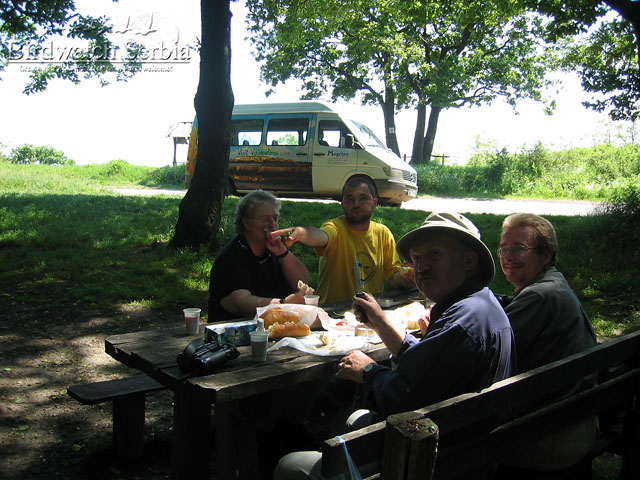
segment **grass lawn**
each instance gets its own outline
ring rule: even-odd
[[[180,197],[138,197],[120,196],[105,188],[104,173],[94,176],[89,169],[85,177],[60,175],[61,169],[39,166],[2,166],[3,179],[0,183],[0,284],[4,293],[0,299],[6,309],[19,302],[41,312],[83,309],[110,309],[125,305],[139,305],[158,310],[180,312],[184,306],[207,306],[209,272],[214,252],[173,251],[167,247],[176,222]],[[556,227],[560,246],[558,266],[583,302],[600,337],[611,336],[633,331],[640,327],[637,299],[640,281],[637,274],[638,262],[635,246],[621,244],[621,239],[612,234],[607,215],[583,217],[548,217]],[[297,225],[320,225],[324,220],[341,214],[339,204],[283,201],[281,227]],[[424,221],[425,212],[385,207],[378,207],[373,219],[387,225],[398,238]],[[491,251],[497,247],[502,216],[483,214],[468,214],[469,218],[477,225]],[[233,211],[238,197],[230,197],[225,200],[219,235],[223,244],[234,235]],[[316,286],[318,259],[310,248],[295,244],[293,249],[311,271],[311,286]],[[509,293],[511,288],[497,264],[497,275],[491,287],[497,292]]]
[[[175,251],[167,247],[177,219],[180,196],[140,197],[117,195],[108,186],[136,186],[140,182],[103,168],[71,169],[37,166],[0,165],[0,410],[6,421],[0,423],[0,476],[7,479],[52,478],[121,478],[156,479],[158,471],[169,472],[167,453],[145,459],[148,471],[122,471],[104,460],[104,446],[109,444],[110,407],[86,408],[68,400],[66,385],[123,376],[127,370],[104,354],[104,338],[111,334],[182,324],[182,308],[196,305],[206,310],[209,274],[214,252]],[[557,229],[560,244],[559,267],[582,300],[600,339],[640,329],[639,289],[637,246],[618,233],[621,220],[602,215],[587,217],[549,217]],[[339,204],[283,201],[281,226],[316,225],[341,213]],[[155,452],[165,452],[170,438],[170,397],[148,400],[147,418],[154,440],[161,440]],[[387,225],[397,238],[422,223],[426,212],[382,207],[376,209],[374,219]],[[502,216],[469,214],[492,252],[497,247]],[[233,213],[237,198],[226,198],[219,237],[223,243],[234,235]],[[292,248],[312,272],[311,286],[316,286],[318,260],[311,249],[297,244]],[[615,478],[616,457],[603,457],[596,466],[598,479]],[[492,289],[503,294],[512,291],[499,268]]]

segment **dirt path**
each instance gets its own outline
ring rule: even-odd
[[[447,198],[437,197],[421,197],[401,204],[403,209],[430,211],[447,211],[465,213],[483,213],[501,215],[506,215],[519,212],[543,215],[556,215],[565,216],[588,215],[596,212],[601,203],[585,201],[512,199]],[[123,195],[137,195],[142,196],[165,195],[184,196],[187,190],[178,190],[147,188],[114,188],[115,191]],[[300,199],[286,198],[290,201],[300,201],[333,202],[333,200],[319,199]]]

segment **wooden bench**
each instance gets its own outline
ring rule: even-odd
[[[68,387],[67,393],[82,404],[91,405],[112,401],[113,437],[113,446],[116,456],[124,460],[135,460],[142,455],[144,448],[145,394],[165,389],[162,385],[144,373],[133,377],[81,384]]]
[[[491,469],[502,460],[506,459],[514,448],[530,443],[584,418],[596,415],[601,419],[601,432],[597,444],[584,461],[575,466],[548,476],[522,471],[503,478],[551,478],[555,479],[590,478],[591,460],[604,451],[614,449],[622,458],[621,480],[640,479],[640,335],[639,331],[602,344],[564,359],[499,382],[481,391],[462,395],[415,411],[391,416],[385,421],[342,435],[351,456],[358,466],[381,460],[380,473],[371,477],[385,480],[448,479],[476,473],[475,478],[483,478],[478,472]],[[322,474],[332,476],[344,470],[346,463],[342,445],[334,438],[323,443]],[[559,391],[592,374],[598,375],[599,381],[597,385],[567,397],[559,395]]]

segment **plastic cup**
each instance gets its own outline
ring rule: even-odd
[[[382,298],[378,298],[377,300],[380,306],[384,308],[388,308],[393,306],[393,299],[384,297],[380,297]]]
[[[267,331],[250,331],[252,357],[253,361],[258,362],[262,362],[266,360],[267,355],[268,333]]]
[[[305,304],[309,305],[313,305],[317,306],[319,302],[319,296],[317,295],[305,295],[304,298]]]
[[[198,335],[199,331],[200,316],[201,310],[200,308],[187,308],[183,310],[184,316],[185,321],[186,333],[190,335]]]

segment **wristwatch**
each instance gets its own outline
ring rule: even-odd
[[[364,367],[363,372],[365,374],[371,371],[376,365],[377,364],[373,362],[368,364]]]

